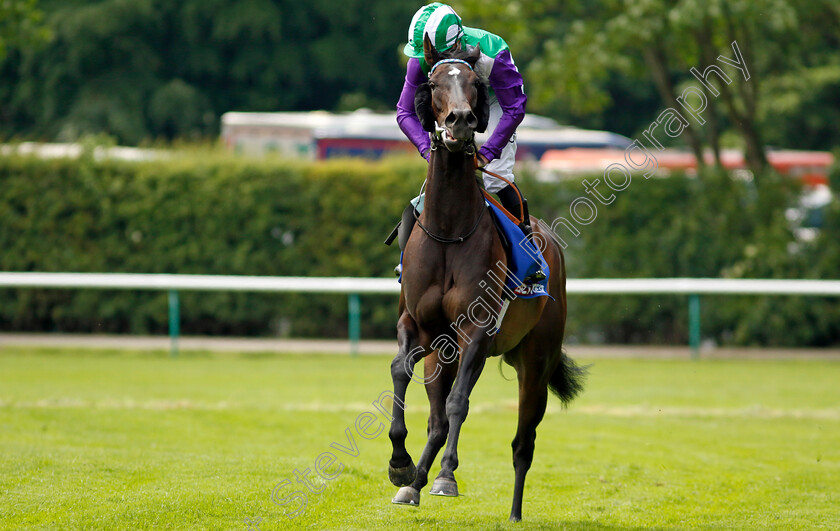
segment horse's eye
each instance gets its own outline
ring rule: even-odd
[[[430,89],[434,89],[436,88],[436,84],[432,82],[428,82],[428,85]]]

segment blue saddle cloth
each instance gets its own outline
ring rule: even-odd
[[[508,258],[508,268],[506,282],[506,287],[514,293],[517,298],[532,298],[542,296],[548,296],[547,285],[550,273],[549,267],[542,254],[530,240],[525,236],[520,228],[512,221],[495,205],[488,202],[491,212],[497,220],[497,224],[504,233],[511,246]],[[521,280],[536,272],[540,268],[545,274],[546,278],[540,282],[527,285],[522,284]]]
[[[491,203],[486,202],[492,215],[496,218],[497,226],[501,228],[511,245],[511,249],[508,256],[507,277],[505,281],[506,287],[509,291],[514,293],[516,298],[532,298],[542,296],[548,296],[547,285],[550,273],[548,265],[541,253],[531,241],[525,236],[520,228],[513,222],[497,207]],[[536,272],[540,268],[545,274],[546,278],[539,282],[528,285],[524,285],[521,280]],[[401,265],[403,257],[401,252],[400,261]],[[397,281],[401,283],[401,274]]]

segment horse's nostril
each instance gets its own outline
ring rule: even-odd
[[[477,118],[473,112],[469,109],[457,109],[450,112],[444,122],[447,127],[453,127],[457,125],[461,125],[466,124],[468,127],[473,128],[477,126]]]

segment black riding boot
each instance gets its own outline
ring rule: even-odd
[[[416,212],[415,207],[410,203],[403,212],[401,221],[394,230],[385,243],[389,246],[393,241],[394,237],[396,236],[401,253],[405,250],[406,245],[416,221],[416,216],[420,214]],[[401,276],[402,268],[401,263],[396,266],[394,270],[397,277]]]
[[[516,184],[512,183],[498,192],[497,195],[503,207],[515,217],[523,219],[523,222],[519,226],[527,238],[533,243],[533,230],[530,224],[530,217],[527,202]],[[545,279],[546,275],[540,268],[535,272],[522,280],[524,284],[532,284]],[[520,206],[520,195],[522,198],[521,209]]]

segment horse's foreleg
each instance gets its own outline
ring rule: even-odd
[[[415,478],[415,466],[405,446],[407,431],[405,420],[404,409],[398,405],[397,398],[404,405],[406,392],[408,384],[411,379],[411,371],[416,363],[425,355],[424,349],[419,346],[419,335],[417,325],[407,312],[403,312],[398,322],[398,338],[399,350],[391,365],[391,373],[394,389],[395,400],[392,414],[393,418],[389,432],[389,437],[392,443],[392,454],[389,464],[389,479],[396,486],[400,487],[411,484]]]
[[[489,345],[492,339],[482,328],[476,327],[466,334],[471,340],[470,344],[462,345],[462,350],[460,364],[454,385],[446,401],[446,413],[449,423],[449,430],[446,448],[441,461],[442,468],[432,488],[432,494],[451,496],[458,496],[457,484],[454,477],[454,472],[459,466],[457,448],[461,427],[467,416],[469,405],[469,396],[483,369]]]
[[[454,360],[449,363],[443,362],[438,354],[425,359],[425,373],[427,378],[434,374],[439,375],[433,380],[428,382],[425,386],[430,405],[430,413],[427,431],[427,443],[417,464],[417,474],[414,482],[411,486],[419,492],[428,483],[428,472],[438,453],[445,443],[449,427],[449,423],[446,413],[446,400],[451,388],[457,372],[457,366]]]
[[[532,463],[535,446],[536,430],[544,415],[547,402],[547,381],[542,376],[541,367],[534,367],[526,365],[517,367],[519,386],[519,414],[517,431],[512,443],[515,477],[514,494],[509,521],[517,522],[521,520],[522,505],[525,481],[526,475]],[[538,357],[531,355],[530,361]]]

